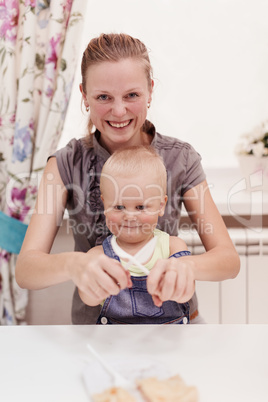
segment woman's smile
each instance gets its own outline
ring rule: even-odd
[[[132,121],[132,119],[130,119],[128,120],[123,122],[107,121],[108,124],[114,128],[121,129],[119,128],[124,128],[130,125]]]

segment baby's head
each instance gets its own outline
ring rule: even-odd
[[[122,231],[134,232],[133,228],[136,227],[136,232],[151,233],[157,224],[158,216],[163,216],[167,198],[166,192],[167,180],[166,169],[160,155],[150,146],[134,146],[115,151],[106,162],[103,167],[100,180],[100,189],[105,211],[107,225],[113,234],[117,235]]]
[[[101,192],[103,195],[104,185],[104,177],[110,175],[115,181],[117,177],[127,177],[130,185],[131,183],[131,177],[139,175],[141,178],[145,176],[152,180],[152,184],[158,184],[162,190],[164,196],[166,195],[167,179],[167,175],[165,166],[161,157],[152,146],[132,146],[117,150],[108,158],[103,167],[101,174],[100,185]]]

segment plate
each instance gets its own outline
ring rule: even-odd
[[[151,377],[156,377],[159,379],[165,379],[171,376],[171,374],[167,368],[160,362],[156,360],[144,358],[130,359],[119,359],[113,360],[107,359],[107,362],[120,374],[134,383],[139,379]],[[112,378],[101,365],[98,361],[94,360],[87,363],[82,373],[82,378],[88,395],[91,401],[91,395],[102,392],[111,387],[114,386]],[[137,400],[142,402],[145,400],[141,398],[140,393],[135,391],[131,393]]]

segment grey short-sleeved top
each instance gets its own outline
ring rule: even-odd
[[[72,139],[66,146],[55,153],[58,167],[62,180],[68,191],[67,207],[69,214],[69,226],[73,232],[75,243],[75,251],[86,252],[96,245],[100,245],[110,232],[106,226],[103,211],[103,205],[100,197],[99,180],[102,166],[110,155],[98,142],[100,133],[96,132],[93,138],[93,147],[89,148],[86,144],[84,139]],[[158,228],[172,235],[177,235],[183,194],[191,188],[202,182],[205,178],[205,174],[201,165],[201,157],[190,144],[174,138],[161,135],[154,130],[150,133],[153,137],[151,144],[163,158],[167,171],[168,181],[167,190],[168,200],[164,216],[159,218]],[[82,302],[76,289],[73,300],[72,317],[73,324],[95,324],[100,311],[100,306],[92,307],[87,306]],[[197,307],[197,300],[195,295],[190,302],[191,314]]]

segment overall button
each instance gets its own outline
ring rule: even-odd
[[[187,317],[184,317],[183,320],[183,324],[187,324],[188,322],[188,321]]]
[[[101,320],[101,324],[105,324],[104,325],[108,323],[108,321],[106,317],[102,317]]]

